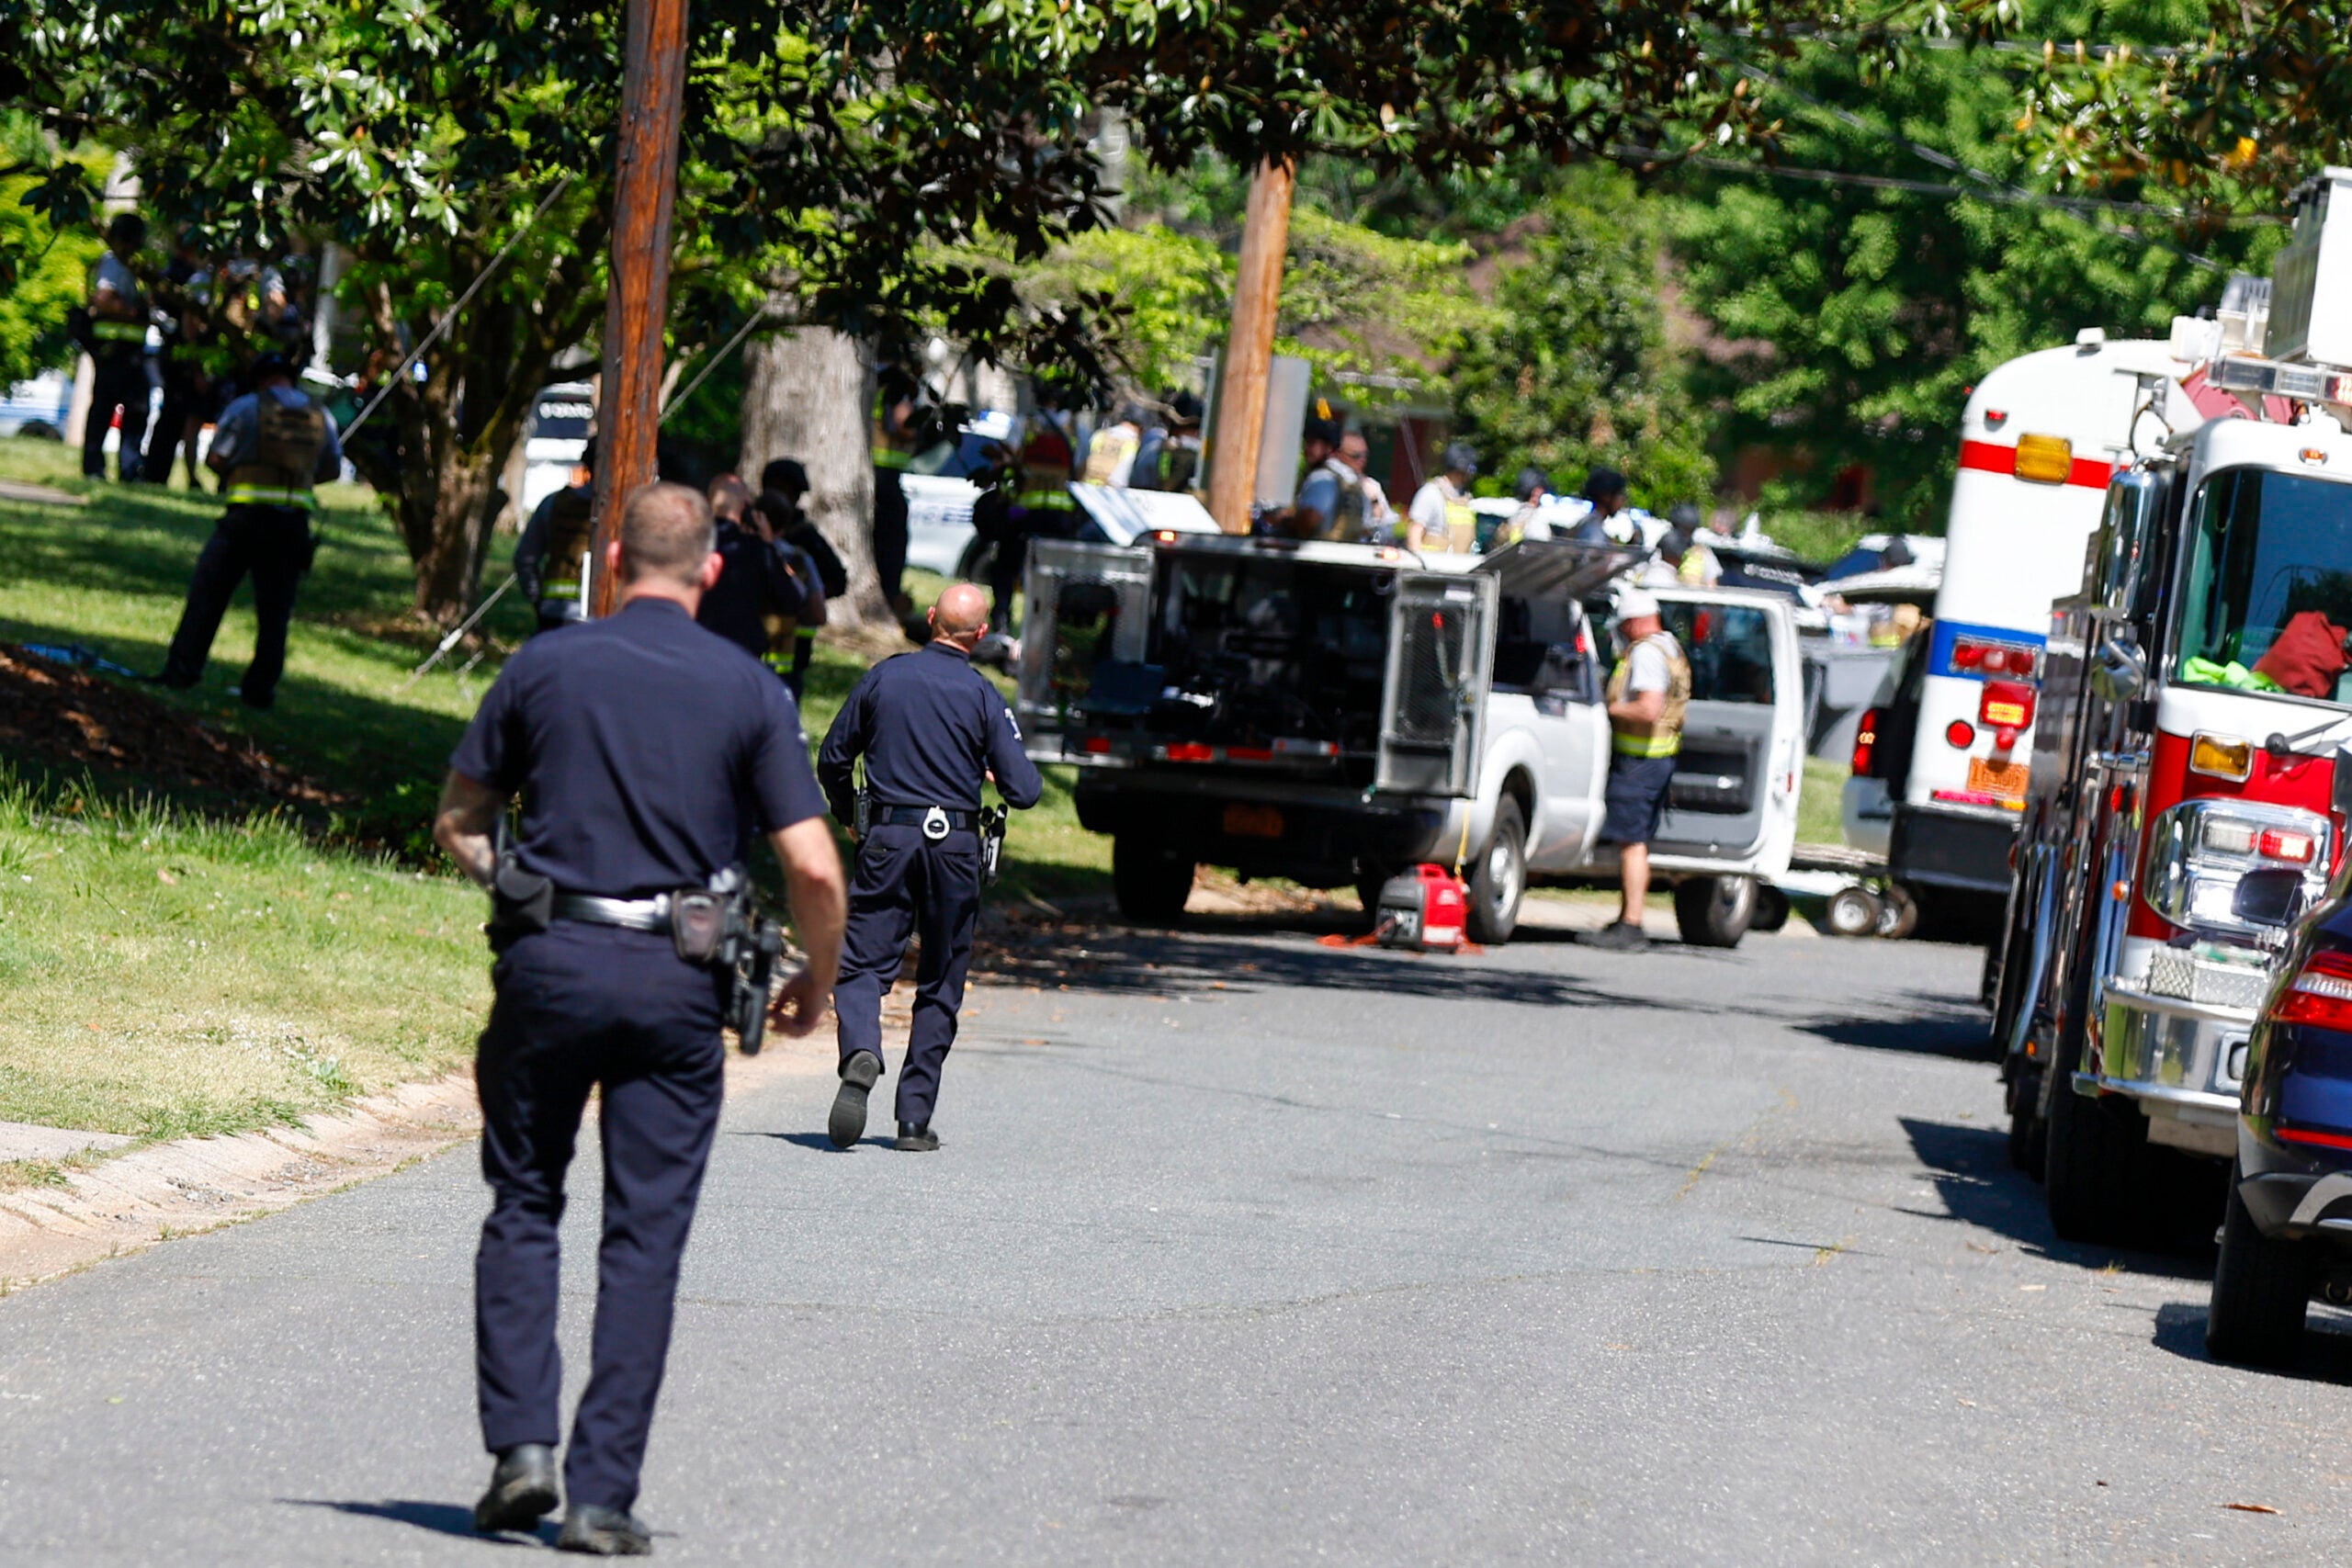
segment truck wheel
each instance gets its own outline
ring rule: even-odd
[[[1513,931],[1526,885],[1526,831],[1522,810],[1516,799],[1505,795],[1498,803],[1489,840],[1470,872],[1465,923],[1467,935],[1476,942],[1494,946],[1507,942]]]
[[[2014,1168],[2038,1180],[2042,1177],[2047,1158],[2047,1124],[2040,1110],[2041,1075],[2037,1070],[2021,1071],[2009,1088],[2010,1121],[2007,1143],[2008,1156]]]
[[[1845,937],[1862,937],[1875,934],[1884,914],[1878,897],[1866,887],[1854,886],[1842,888],[1827,900],[1826,918],[1832,933]]]
[[[1792,913],[1792,907],[1787,895],[1776,886],[1759,884],[1757,892],[1757,909],[1748,928],[1753,931],[1765,934],[1776,933],[1784,929]]]
[[[2062,1238],[2079,1243],[2111,1244],[2128,1240],[2143,1211],[2146,1122],[2134,1102],[2119,1096],[2085,1097],[2075,1092],[2072,1080],[2079,1051],[2079,1028],[2075,1029],[2075,1045],[2062,1048],[2049,1090],[2044,1171],[2045,1199],[2053,1227]]]
[[[1674,906],[1680,936],[1686,945],[1729,949],[1736,946],[1751,924],[1758,904],[1756,881],[1748,876],[1729,875],[1685,879],[1674,889]]]
[[[1116,907],[1125,918],[1142,924],[1173,924],[1181,919],[1194,878],[1194,864],[1154,844],[1147,844],[1134,836],[1122,834],[1114,838],[1113,848],[1113,886]]]
[[[2289,1369],[2299,1359],[2311,1281],[2311,1252],[2308,1245],[2264,1236],[2237,1190],[2237,1172],[2233,1167],[2211,1293],[2206,1337],[2207,1350],[2218,1360],[2272,1369]]]

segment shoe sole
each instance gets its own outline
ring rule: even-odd
[[[623,1532],[605,1530],[596,1530],[559,1536],[557,1545],[559,1551],[605,1556],[649,1556],[652,1554],[652,1543],[649,1539]]]
[[[902,1139],[895,1140],[892,1147],[899,1152],[936,1152],[941,1146],[937,1141],[926,1139]]]
[[[476,1529],[487,1533],[536,1530],[542,1519],[556,1508],[559,1500],[557,1491],[550,1483],[521,1479],[484,1497],[476,1506],[474,1517]]]
[[[879,1063],[862,1051],[844,1068],[840,1086],[829,1117],[828,1137],[837,1149],[849,1149],[863,1137],[867,1121],[869,1093],[879,1077]]]

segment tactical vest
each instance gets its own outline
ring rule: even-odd
[[[1071,471],[1065,461],[1046,457],[1055,446],[1035,440],[1024,446],[1021,460],[1021,487],[1015,498],[1019,504],[1032,511],[1055,510],[1075,510],[1076,502],[1068,490]]]
[[[313,505],[312,482],[326,439],[327,423],[323,411],[305,395],[299,405],[288,406],[266,390],[256,397],[256,436],[254,452],[230,468],[226,478],[226,500],[230,505],[255,505],[307,510]]]
[[[1333,541],[1351,543],[1364,542],[1366,536],[1369,499],[1363,479],[1350,465],[1334,456],[1320,465],[1320,470],[1332,476],[1338,487],[1334,515],[1325,521],[1323,537]]]
[[[1666,658],[1669,676],[1663,713],[1655,723],[1643,723],[1612,717],[1612,748],[1616,754],[1631,758],[1658,758],[1678,755],[1691,689],[1691,670],[1678,643],[1669,634],[1659,632],[1641,640],[1657,646]],[[1630,675],[1632,648],[1616,665],[1607,689],[1607,702],[1612,705],[1623,700]]]
[[[1450,484],[1442,493],[1446,537],[1436,547],[1449,553],[1468,554],[1476,549],[1476,513],[1469,496],[1451,493]],[[1400,544],[1408,538],[1411,521],[1408,510],[1398,514],[1394,526],[1395,536]]]
[[[546,553],[542,560],[540,601],[580,601],[582,590],[582,560],[593,546],[593,492],[585,486],[570,488],[556,493],[550,500]]]

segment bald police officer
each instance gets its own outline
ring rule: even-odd
[[[885,660],[862,679],[837,716],[821,748],[818,774],[835,816],[847,825],[858,821],[854,764],[864,756],[866,815],[851,884],[849,918],[836,996],[842,1080],[827,1129],[835,1146],[848,1148],[865,1134],[869,1093],[882,1073],[879,1001],[897,976],[910,932],[920,932],[921,953],[910,1037],[897,1091],[898,1150],[922,1153],[940,1146],[930,1127],[944,1061],[953,1043],[983,886],[979,823],[983,783],[990,776],[1008,805],[1025,809],[1039,800],[1043,783],[1022,746],[1018,727],[998,691],[970,665],[970,652],[987,632],[987,601],[979,587],[958,582],[943,593],[929,617],[933,638],[923,649]]]
[[[633,492],[603,566],[620,581],[621,606],[611,617],[558,629],[526,643],[505,666],[451,761],[435,837],[493,897],[494,1006],[478,1052],[484,1174],[494,1194],[477,1257],[477,1351],[481,1423],[497,1465],[474,1517],[483,1531],[530,1530],[555,1505],[560,1392],[558,1236],[566,1175],[587,1095],[600,1089],[605,1202],[591,1373],[575,1415],[563,1477],[567,1511],[558,1545],[605,1556],[650,1552],[650,1535],[631,1513],[669,1340],[680,1260],[719,1114],[723,1075],[722,1014],[732,976],[696,953],[691,895],[739,883],[738,850],[753,829],[767,837],[782,868],[807,967],[779,990],[770,1017],[786,1034],[806,1035],[822,1016],[836,968],[843,915],[843,880],[791,696],[752,657],[694,623],[695,607],[722,570],[705,499],[682,486],[655,483]],[[514,849],[494,854],[492,827],[511,796],[524,803]]]

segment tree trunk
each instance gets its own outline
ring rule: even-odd
[[[804,504],[816,525],[841,557],[849,577],[848,608],[863,622],[888,624],[893,618],[881,592],[872,551],[873,479],[866,426],[866,378],[855,340],[829,329],[804,327],[755,342],[748,352],[747,382],[742,407],[741,471],[753,484],[763,465],[778,457],[797,457],[807,468],[812,490]]]

